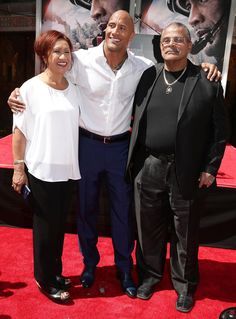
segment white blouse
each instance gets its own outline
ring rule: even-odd
[[[81,179],[78,161],[78,146],[79,106],[78,87],[69,82],[68,87],[64,90],[57,90],[44,83],[37,75],[23,84],[20,89],[20,94],[23,101],[26,105],[26,110],[22,113],[14,114],[13,119],[13,132],[15,127],[21,130],[26,139],[25,162],[30,174],[41,180],[51,182],[73,180]]]

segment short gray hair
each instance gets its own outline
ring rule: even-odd
[[[190,32],[188,28],[185,24],[178,22],[172,22],[166,26],[162,31],[161,36],[162,37],[163,32],[167,29],[172,26],[179,28],[181,28],[185,30],[187,39],[191,42],[191,36]]]

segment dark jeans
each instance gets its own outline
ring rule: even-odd
[[[170,252],[171,274],[172,281],[175,289],[178,293],[193,293],[196,289],[198,282],[198,240],[199,218],[200,213],[199,208],[199,199],[191,200],[185,200],[181,195],[176,177],[174,160],[172,156],[166,157],[161,155],[158,159],[150,154],[146,159],[142,168],[135,179],[135,203],[138,234],[137,257],[137,263],[140,281],[147,280],[153,277],[153,282],[157,283],[162,279],[166,255],[166,249],[170,229]]]

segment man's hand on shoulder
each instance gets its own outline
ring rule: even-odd
[[[207,78],[209,81],[213,81],[218,82],[220,79],[221,81],[221,76],[222,76],[221,72],[220,72],[215,64],[207,63],[208,62],[205,62],[201,63],[201,66],[203,70],[207,73]]]
[[[25,109],[25,104],[21,101],[20,96],[19,88],[17,88],[13,91],[12,91],[9,97],[7,102],[10,108],[13,113],[23,112]]]

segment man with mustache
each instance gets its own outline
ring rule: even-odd
[[[160,45],[164,64],[158,64],[144,72],[137,88],[134,103],[135,111],[127,167],[127,175],[134,179],[136,216],[138,233],[137,258],[137,265],[140,285],[137,291],[137,297],[141,299],[149,299],[152,295],[155,287],[160,281],[163,275],[166,254],[169,225],[171,230],[170,237],[170,258],[172,283],[178,295],[176,309],[182,312],[189,312],[194,304],[194,293],[198,284],[198,228],[201,209],[201,205],[209,187],[215,184],[215,178],[223,156],[226,142],[224,105],[223,107],[223,91],[220,83],[209,82],[200,68],[192,64],[187,58],[192,48],[192,44],[189,31],[182,23],[172,23],[164,29],[161,36]]]

